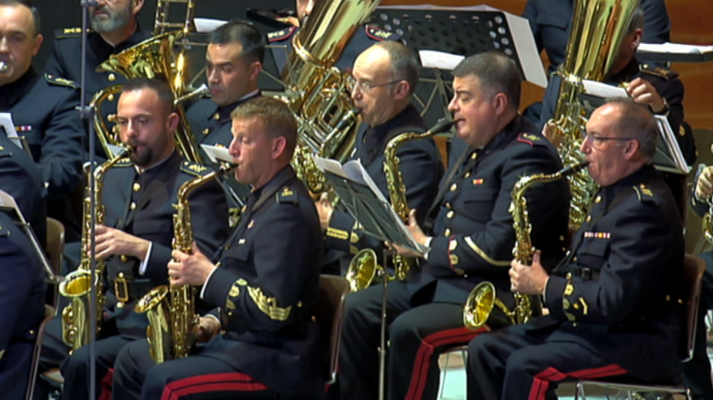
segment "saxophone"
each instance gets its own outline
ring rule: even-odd
[[[397,156],[398,149],[404,142],[428,138],[450,129],[458,121],[446,118],[442,118],[430,129],[426,133],[407,132],[400,134],[389,141],[384,152],[384,170],[390,197],[393,207],[397,214],[404,222],[408,224],[409,209],[406,194],[406,190],[402,175],[399,168],[400,160]],[[349,282],[352,291],[360,290],[370,286],[377,271],[383,269],[377,262],[377,256],[373,249],[366,248],[359,251],[353,258],[348,267],[346,278]],[[397,255],[393,257],[394,269],[394,276],[384,278],[394,280],[405,280],[414,260]]]
[[[151,357],[158,364],[167,360],[183,358],[188,355],[195,341],[195,331],[199,323],[199,316],[195,313],[194,294],[194,288],[189,285],[170,286],[162,285],[152,290],[139,300],[134,309],[138,313],[145,313],[149,321],[147,329],[147,339],[149,343]],[[230,171],[234,167],[223,163],[219,169],[186,182],[179,188],[175,206],[176,212],[173,216],[174,237],[172,249],[191,254],[193,241],[190,208],[188,198],[192,191],[208,182],[221,176]]]
[[[91,257],[85,252],[91,245],[91,196],[94,196],[95,205],[95,224],[100,225],[104,223],[105,208],[101,202],[101,195],[103,187],[103,182],[106,172],[122,159],[131,154],[131,148],[123,147],[121,152],[113,158],[100,166],[94,172],[96,184],[94,194],[87,185],[83,206],[83,222],[81,242],[81,259],[79,268],[66,276],[59,286],[59,291],[62,296],[70,299],[71,303],[65,307],[62,313],[62,338],[65,344],[75,350],[88,343],[90,334],[88,326],[90,307],[90,296],[92,284],[97,286],[97,303],[96,307],[97,333],[100,329],[101,317],[105,299],[102,289],[102,281],[101,277],[106,265],[105,260],[96,260],[96,274],[92,279],[91,272]]]
[[[587,166],[589,162],[582,162],[575,165],[569,166],[553,174],[546,174],[542,173],[520,178],[513,188],[511,193],[512,201],[508,210],[513,217],[513,227],[516,237],[516,241],[513,251],[513,255],[521,264],[530,265],[535,251],[531,238],[532,226],[530,222],[527,207],[527,200],[524,195],[526,191],[532,184],[549,182],[573,175],[581,171]],[[478,329],[486,323],[495,305],[503,311],[512,324],[518,324],[527,322],[533,314],[532,303],[529,295],[515,293],[515,306],[513,310],[509,310],[501,300],[497,298],[495,288],[492,282],[484,281],[477,285],[470,293],[464,306],[463,315],[463,324],[470,329]]]
[[[619,45],[625,34],[632,16],[638,5],[639,0],[577,0],[574,6],[573,24],[569,38],[564,63],[557,73],[562,77],[554,118],[547,122],[548,138],[557,145],[559,155],[565,165],[572,165],[580,162],[583,158],[579,150],[583,136],[586,113],[578,97],[584,91],[582,80],[603,81],[617,57]],[[569,177],[572,196],[570,211],[570,227],[576,227],[581,224],[586,215],[590,197],[594,190],[594,184],[587,174],[579,173]]]

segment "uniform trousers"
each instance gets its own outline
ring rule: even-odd
[[[387,288],[387,337],[388,343],[386,377],[388,399],[437,399],[439,380],[438,358],[446,349],[465,344],[487,328],[475,331],[464,328],[462,320],[463,305],[451,303],[427,303],[432,294],[420,298],[411,300],[405,282],[390,282]],[[379,352],[383,285],[377,285],[352,294],[347,297],[340,352],[339,383],[342,400],[378,398],[379,366]]]
[[[468,346],[467,385],[467,400],[523,399],[534,400],[556,400],[555,390],[559,382],[615,376],[626,376],[627,371],[621,367],[608,361],[579,344],[571,341],[547,341],[548,337],[558,326],[526,331],[521,324],[476,337]]]
[[[265,400],[282,399],[276,393],[247,375],[236,370],[229,365],[210,356],[210,350],[207,346],[201,352],[182,359],[172,360],[156,365],[149,355],[149,346],[147,341],[137,341],[123,348],[117,358],[114,376],[114,400],[133,400],[137,399],[164,400],[230,399]]]

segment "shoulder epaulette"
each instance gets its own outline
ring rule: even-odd
[[[298,204],[298,195],[289,187],[285,186],[276,195],[276,201],[279,203],[285,203]]]
[[[48,74],[44,74],[45,79],[51,84],[68,87],[75,89],[77,89],[79,86],[76,82],[63,78],[53,76],[53,75]]]
[[[204,175],[209,172],[208,168],[200,164],[188,161],[184,161],[181,165],[180,169],[184,172],[188,173],[195,176],[200,176]]]
[[[60,39],[64,38],[79,37],[81,36],[82,31],[81,27],[76,27],[72,28],[66,28],[55,30],[55,38]],[[88,32],[90,31],[89,29]]]
[[[297,31],[297,27],[292,26],[279,31],[273,32],[268,33],[267,37],[269,42],[274,42],[286,40],[290,37]]]
[[[364,29],[367,36],[372,39],[377,41],[390,40],[396,40],[398,35],[394,33],[385,30],[376,26],[365,25]]]
[[[534,134],[528,133],[521,133],[517,138],[517,142],[525,143],[531,146],[546,146],[546,140],[543,138]]]
[[[666,68],[660,66],[645,64],[640,64],[639,68],[641,72],[647,74],[654,75],[667,80],[677,77],[678,73]]]
[[[635,191],[640,202],[644,203],[648,203],[659,204],[653,192],[642,183],[637,186],[633,186],[634,191]]]

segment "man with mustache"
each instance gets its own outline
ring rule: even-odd
[[[177,193],[182,184],[207,172],[207,168],[184,160],[176,149],[174,135],[179,116],[174,112],[173,95],[167,84],[157,80],[137,77],[124,84],[118,103],[117,118],[121,141],[133,150],[130,158],[119,162],[106,173],[101,200],[105,208],[105,223],[96,227],[96,258],[106,260],[106,269],[103,275],[106,298],[97,346],[97,390],[102,389],[100,382],[109,380],[114,359],[122,346],[134,340],[145,339],[148,322],[145,314],[137,314],[134,310],[135,303],[152,288],[167,283],[167,265],[171,258],[173,234],[173,217]],[[189,197],[193,235],[199,250],[211,255],[228,236],[226,198],[218,182],[211,181],[194,190]],[[56,317],[48,326],[43,345],[41,371],[59,366],[64,377],[63,397],[69,399],[89,399],[87,382],[89,355],[87,346],[79,348],[67,357],[69,349],[62,341],[60,317]],[[68,244],[67,254],[77,256],[80,250],[80,243]]]

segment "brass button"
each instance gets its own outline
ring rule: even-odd
[[[450,236],[451,232],[451,230],[447,228],[446,230],[445,228],[444,235],[445,236]]]
[[[133,210],[136,208],[136,203],[134,202],[133,201],[130,205],[130,209]]]
[[[457,189],[457,184],[455,183],[453,183],[450,188],[450,191],[456,191]]]
[[[468,172],[464,175],[464,179],[465,177],[466,179],[470,177],[471,173],[469,172]]]
[[[576,262],[578,260],[577,256],[574,256],[572,259],[573,262]]]
[[[595,199],[594,202],[598,204],[599,203],[600,203],[602,199],[601,196],[602,195],[598,195]]]
[[[128,262],[128,257],[125,255],[121,255],[120,258],[121,262],[125,263]],[[119,276],[120,278],[123,277],[123,273],[120,273]]]
[[[468,278],[468,274],[463,274],[462,277],[464,278]]]
[[[141,188],[141,187],[140,183],[137,182],[133,184],[133,191],[137,191],[136,192],[140,190]]]
[[[213,117],[216,120],[220,119],[220,115],[219,113],[215,113]]]
[[[108,80],[112,82],[116,80],[116,78],[115,74],[111,73],[110,73],[107,78]]]
[[[110,94],[109,96],[108,94],[107,100],[110,101],[114,101],[114,94]]]
[[[572,279],[572,275],[571,272],[568,272],[566,275],[566,279],[568,280]]]
[[[446,218],[451,219],[452,219],[455,214],[453,210],[449,211],[448,211],[446,215]]]
[[[477,155],[477,154],[478,153],[474,152],[472,153],[470,158],[472,159],[476,159]]]
[[[578,310],[580,307],[578,303],[576,303],[573,305],[574,309]]]
[[[561,241],[565,241],[565,237],[562,235],[560,235],[559,240]]]
[[[32,335],[36,334],[35,333],[35,331],[31,329],[30,331],[29,329],[29,334]]]
[[[586,222],[590,222],[591,220],[591,215],[588,215],[586,219]]]
[[[206,128],[202,131],[203,135],[207,135],[210,131],[210,129],[208,128]]]
[[[445,202],[445,207],[449,210],[451,209],[451,205],[448,201],[446,204]]]
[[[116,307],[118,308],[122,308],[124,307],[124,303],[120,301],[118,301]]]

